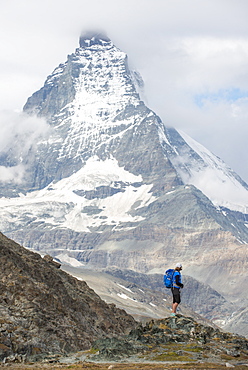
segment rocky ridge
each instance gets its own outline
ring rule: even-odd
[[[248,340],[242,337],[236,336],[221,331],[212,327],[200,324],[191,318],[180,315],[159,320],[150,321],[145,325],[141,325],[130,332],[129,335],[121,339],[116,339],[98,340],[92,345],[98,352],[96,356],[92,356],[94,359],[113,360],[128,359],[131,363],[139,358],[138,362],[168,362],[191,363],[191,365],[198,363],[205,363],[205,367],[209,363],[216,363],[224,365],[228,362],[231,368],[232,364],[248,365]]]
[[[1,315],[0,326],[0,359],[10,355],[16,354],[32,356],[47,353],[65,353],[90,348],[94,340],[103,337],[122,335],[136,325],[135,320],[123,310],[118,309],[113,305],[108,305],[83,281],[78,280],[60,269],[60,265],[48,257],[41,258],[39,254],[31,252],[27,250],[0,233],[0,311]]]

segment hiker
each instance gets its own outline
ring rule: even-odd
[[[177,263],[175,267],[174,273],[173,276],[173,285],[171,289],[173,297],[172,310],[172,316],[175,316],[177,308],[181,301],[180,292],[180,288],[183,288],[182,279],[181,273],[180,272],[182,269],[182,265],[181,263]]]

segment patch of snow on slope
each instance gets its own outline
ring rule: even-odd
[[[62,263],[71,265],[71,266],[75,267],[79,267],[84,266],[84,264],[74,258],[71,257],[64,253],[62,253],[55,256],[55,258],[56,258],[62,262]]]
[[[151,302],[149,303],[152,307],[156,307],[156,305]]]
[[[117,285],[126,290],[130,292],[131,293],[133,293],[130,289],[122,285],[117,283]]]
[[[112,157],[104,161],[100,160],[97,156],[93,156],[86,162],[85,166],[81,168],[78,172],[67,178],[62,179],[57,183],[52,185],[53,189],[61,192],[64,189],[72,191],[75,190],[92,190],[99,186],[106,185],[110,185],[112,182],[117,181],[129,182],[129,183],[142,181],[142,176],[137,176],[125,170],[124,171],[124,167],[119,167],[118,163],[116,159]]]
[[[128,299],[132,301],[136,301],[136,300],[129,297],[125,294],[123,293],[117,293],[117,297],[118,296],[123,299],[127,300]]]
[[[184,158],[180,157],[177,162],[173,162],[185,184],[192,184],[202,191],[216,206],[222,206],[236,211],[240,211],[246,213],[248,205],[248,191],[238,180],[234,175],[233,171],[219,158],[214,155],[203,146],[184,133],[179,131],[180,134],[186,142],[203,160],[205,164],[203,165],[199,163],[195,166],[192,167],[191,162],[191,158],[186,156]]]
[[[92,227],[98,228],[104,225],[110,225],[116,228],[123,222],[136,222],[143,219],[139,216],[132,216],[129,211],[145,206],[156,200],[150,191],[153,185],[142,185],[138,188],[131,183],[142,182],[142,177],[131,173],[118,166],[118,162],[113,158],[102,161],[96,156],[88,160],[85,166],[71,176],[63,179],[56,183],[52,184],[41,190],[28,193],[24,196],[9,199],[5,198],[0,198],[0,228],[4,231],[7,224],[15,222],[15,229],[19,225],[25,228],[25,219],[28,226],[33,222],[42,222],[46,225],[56,227],[66,227],[75,231],[82,232],[89,232]],[[123,191],[102,199],[96,198],[92,199],[88,199],[75,193],[75,191],[86,191],[93,190],[99,186],[110,186],[114,182],[122,182],[126,185]],[[93,208],[97,213],[90,213],[88,210]]]

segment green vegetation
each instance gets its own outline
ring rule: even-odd
[[[186,345],[183,349],[184,351],[193,352],[198,352],[198,353],[203,351],[204,350],[203,347],[197,346],[193,344],[188,344],[190,345]]]
[[[188,356],[182,355],[177,354],[179,353],[173,352],[166,352],[157,355],[150,360],[153,361],[175,361],[190,362],[194,360]]]

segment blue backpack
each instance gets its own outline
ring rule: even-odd
[[[167,288],[172,288],[173,286],[173,281],[174,271],[176,270],[172,269],[169,269],[165,272],[164,277],[164,284],[166,287]]]

